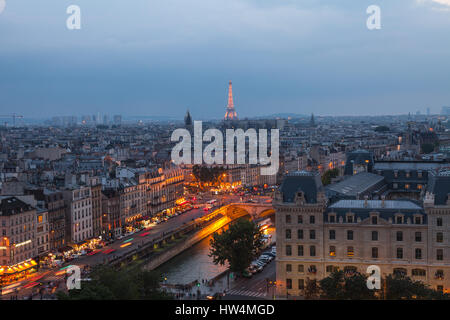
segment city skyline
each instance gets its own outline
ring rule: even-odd
[[[450,25],[448,1],[400,0],[395,2],[375,1],[381,8],[381,30],[368,30],[366,9],[374,1],[359,3],[344,1],[338,5],[320,1],[286,1],[282,3],[243,0],[203,2],[198,0],[187,3],[176,0],[167,3],[138,1],[129,6],[77,0],[82,12],[81,30],[67,30],[65,23],[67,18],[66,9],[73,2],[64,1],[56,5],[52,1],[43,0],[38,8],[25,3],[9,1],[0,16],[0,30],[4,31],[0,39],[0,89],[2,114],[15,112],[28,117],[38,115],[60,115],[101,113],[130,115],[181,117],[188,108],[193,117],[222,118],[226,100],[226,85],[231,78],[235,86],[234,95],[236,108],[241,118],[282,113],[329,115],[366,115],[405,114],[428,108],[435,114],[450,101],[448,89],[450,65],[447,58],[450,48],[445,41]]]

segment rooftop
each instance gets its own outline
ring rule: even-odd
[[[328,207],[331,209],[375,209],[383,210],[384,209],[409,210],[422,210],[422,207],[415,203],[411,201],[407,200],[384,200],[384,207],[381,200],[367,200],[367,206],[365,206],[365,200],[340,200]]]
[[[361,193],[380,182],[384,180],[384,177],[382,176],[366,172],[362,172],[358,174],[350,177],[338,183],[327,186],[326,189],[345,195],[350,196],[356,196]]]

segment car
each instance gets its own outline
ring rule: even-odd
[[[259,260],[267,264],[272,261],[267,257],[260,257]]]
[[[272,261],[273,259],[273,257],[272,256],[263,254],[264,255],[262,255],[258,258],[265,260]]]
[[[249,267],[251,271],[255,273],[257,272],[261,272],[263,270],[263,266],[253,265],[252,265]]]
[[[269,252],[264,252],[263,255],[267,255],[272,257],[273,258],[277,257],[276,256],[276,253],[275,253],[271,251]]]
[[[263,267],[267,264],[265,262],[260,260],[255,260],[257,261],[252,262],[252,264],[258,266]]]

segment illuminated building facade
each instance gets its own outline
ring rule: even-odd
[[[450,224],[450,172],[443,171],[438,173],[430,173],[430,179],[422,202],[407,199],[389,200],[384,199],[372,200],[344,199],[330,203],[326,196],[318,173],[308,172],[295,172],[286,176],[280,190],[276,192],[273,204],[276,211],[277,241],[277,294],[282,295],[303,296],[309,281],[322,279],[328,276],[335,270],[343,270],[347,275],[356,272],[367,274],[367,266],[376,265],[380,267],[382,279],[391,274],[401,274],[430,285],[433,289],[450,292],[450,237],[448,231]]]

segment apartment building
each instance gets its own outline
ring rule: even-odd
[[[74,186],[64,191],[64,197],[67,209],[66,210],[66,243],[71,243],[78,244],[88,239],[93,237],[92,204],[92,200],[91,187],[87,186]]]

